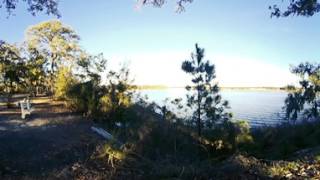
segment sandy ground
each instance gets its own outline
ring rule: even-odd
[[[86,161],[94,150],[97,144],[101,142],[101,138],[89,130],[93,123],[73,113],[68,112],[61,102],[56,102],[52,103],[47,97],[37,98],[32,100],[32,105],[35,110],[32,115],[23,120],[21,119],[20,110],[18,107],[12,109],[8,109],[4,106],[0,106],[0,178],[11,178],[27,176],[30,177],[39,177],[46,176],[53,173],[58,173],[65,167],[81,161]]]

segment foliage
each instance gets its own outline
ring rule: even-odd
[[[288,86],[284,87],[284,90],[289,91],[296,91],[297,90],[295,86],[293,85],[286,85]]]
[[[102,54],[97,56],[89,55],[83,52],[82,52],[80,58],[76,63],[75,75],[78,76],[80,81],[74,84],[67,90],[66,97],[67,97],[69,106],[76,111],[81,112],[86,116],[91,117],[95,120],[103,118],[101,117],[102,113],[102,98],[106,92],[106,87],[101,85],[101,78],[100,74],[105,70],[106,61]]]
[[[282,11],[281,10],[278,5],[274,5],[269,7],[272,11],[271,16],[282,17],[287,17],[291,15],[301,16],[305,16],[308,17],[312,16],[320,11],[320,3],[316,0],[288,0],[289,2],[289,3],[286,10]]]
[[[58,0],[21,0],[26,3],[27,3],[28,10],[32,15],[36,15],[36,13],[45,11],[46,14],[50,15],[54,15],[58,17],[60,17],[60,14],[58,10]],[[7,11],[9,15],[11,15],[13,10],[15,10],[17,7],[18,0],[3,0],[5,1],[0,1],[0,8],[5,8]]]
[[[272,9],[271,16],[282,17],[286,17],[291,15],[304,16],[308,17],[312,16],[320,11],[320,5],[317,0],[286,0],[290,3],[286,5],[286,10],[282,11],[277,4],[268,7],[271,11]],[[62,17],[61,16],[58,9],[58,0],[21,0],[27,3],[28,10],[33,16],[40,12],[44,12],[49,15],[54,15],[58,17]],[[19,1],[15,0],[7,0],[0,2],[0,8],[5,8],[10,16],[14,10],[15,10]],[[150,4],[156,7],[162,7],[168,0],[137,0],[138,6]],[[179,12],[185,11],[185,4],[194,2],[192,0],[176,0],[177,8],[176,6],[176,11]]]
[[[101,78],[100,74],[105,70],[106,61],[102,54],[95,56],[84,54],[82,54],[80,59],[77,62],[75,71],[81,82],[75,84],[68,90],[67,95],[70,107],[88,116],[100,121],[105,122],[114,129],[116,124],[117,124],[126,129],[128,120],[132,114],[130,114],[130,108],[133,104],[133,96],[135,87],[132,85],[132,81],[129,77],[129,69],[124,66],[119,72],[111,71],[107,74],[107,85],[101,85]]]
[[[217,122],[226,121],[231,118],[231,114],[224,111],[228,107],[228,101],[222,101],[221,96],[217,93],[219,93],[219,89],[218,84],[214,82],[215,77],[215,66],[208,61],[204,61],[204,49],[200,48],[196,43],[195,47],[196,49],[195,53],[191,53],[191,60],[187,60],[182,63],[182,70],[191,75],[194,88],[188,85],[186,88],[192,95],[187,95],[188,105],[191,109],[195,109],[194,113],[194,117],[197,121],[198,135],[201,136],[201,130],[203,126],[210,128],[214,126]]]
[[[166,1],[167,0],[138,0],[138,4],[141,5],[151,4],[152,5],[155,7],[159,7],[163,6]],[[185,5],[187,3],[191,3],[194,1],[192,0],[176,0],[177,7],[176,10],[177,12],[181,12],[185,10],[184,4]]]
[[[270,168],[269,172],[270,174],[271,175],[275,177],[285,177],[286,175],[292,173],[290,172],[298,169],[298,164],[294,162],[290,162],[284,165],[282,164],[276,164]]]
[[[85,61],[89,61],[95,57],[88,56],[85,52],[81,50],[78,44],[79,38],[77,34],[69,27],[63,24],[59,21],[54,20],[50,21],[44,22],[29,28],[26,33],[26,42],[22,43],[22,47],[18,47],[5,43],[4,41],[0,41],[2,54],[1,67],[0,66],[2,76],[0,85],[3,90],[7,92],[14,90],[17,92],[29,93],[34,96],[40,93],[48,93],[46,94],[54,93],[55,87],[55,81],[57,77],[57,73],[60,69],[66,67],[73,71],[76,65],[75,62]],[[56,94],[62,96],[61,91]],[[62,79],[61,79],[60,85],[62,85]]]
[[[67,97],[69,106],[76,111],[81,112],[86,116],[91,117],[95,120],[104,119],[102,115],[102,108],[103,104],[102,98],[106,93],[106,87],[101,85],[101,78],[100,74],[104,71],[106,67],[106,61],[102,54],[96,56],[92,55],[88,55],[87,53],[82,52],[80,58],[76,63],[75,70],[75,75],[79,78],[79,82],[75,83],[67,90],[66,97]]]
[[[218,125],[217,124],[215,128],[206,130],[204,131],[204,135],[205,141],[209,141],[205,144],[211,144],[210,151],[215,154],[221,155],[225,155],[237,151],[245,149],[253,143],[253,138],[250,130],[250,126],[248,122],[243,120],[239,120],[233,122],[231,121],[225,122]]]
[[[278,4],[275,4],[268,7],[271,11],[271,17],[275,16],[276,17],[287,17],[291,15],[301,16],[305,16],[308,17],[312,16],[320,11],[320,3],[316,0],[286,0],[289,2],[285,5],[286,9],[287,10],[281,10],[281,9]],[[166,0],[138,0],[138,4],[143,5],[150,4],[154,6],[155,7],[161,7],[168,1]],[[185,4],[194,2],[192,1],[194,0],[176,0],[177,6],[177,12],[180,12],[185,11]]]
[[[24,79],[26,87],[25,88],[31,95],[35,96],[39,94],[40,92],[44,92],[47,87],[47,75],[45,71],[44,72],[45,66],[45,57],[40,54],[36,49],[33,49],[29,48],[24,52],[26,61],[25,63],[26,75],[25,79]]]
[[[306,63],[302,63],[296,67],[292,68],[291,72],[297,75],[301,78],[300,84],[301,88],[295,92],[289,93],[285,101],[286,117],[289,119],[295,120],[298,118],[298,114],[302,111],[304,112],[304,118],[309,119],[315,119],[319,118],[320,114],[320,64],[311,64],[307,62]]]
[[[101,80],[101,78],[100,74],[106,69],[106,65],[107,61],[104,57],[102,53],[97,55],[89,55],[89,54],[82,51],[78,60],[77,59],[75,70],[76,68],[76,75],[83,81],[85,81],[95,79],[99,81]]]
[[[3,43],[0,47],[0,84],[2,84],[8,96],[7,99],[7,105],[9,108],[10,104],[10,100],[12,95],[18,87],[23,81],[24,76],[25,78],[25,68],[24,63],[21,57],[20,56],[18,48],[16,46],[5,43]]]
[[[103,98],[103,111],[106,112],[109,119],[109,122],[112,124],[116,123],[120,123],[122,128],[126,128],[128,121],[128,114],[127,114],[129,107],[133,105],[133,96],[135,92],[134,90],[135,88],[132,84],[133,80],[130,79],[129,74],[129,69],[125,66],[124,66],[118,71],[120,72],[111,71],[108,73],[107,78],[108,82],[107,89],[105,96]]]
[[[76,84],[77,81],[72,73],[70,68],[66,67],[63,67],[59,69],[55,83],[55,98],[62,99],[67,99],[67,93],[74,84]]]
[[[139,125],[125,141],[126,142],[122,147],[129,147],[129,149],[120,149],[121,154],[125,154],[125,158],[118,161],[114,167],[117,173],[123,172],[132,171],[131,177],[141,173],[141,177],[153,179],[178,177],[183,178],[205,177],[207,178],[215,176],[218,172],[216,168],[215,164],[229,157],[233,151],[228,149],[217,149],[216,144],[212,143],[214,139],[209,139],[209,136],[216,139],[220,139],[225,136],[231,137],[233,133],[229,133],[229,135],[223,135],[230,130],[224,125],[222,125],[213,129],[207,129],[199,142],[199,138],[193,130],[182,124],[173,123],[169,121],[161,121],[160,117],[154,116],[147,117],[145,116],[151,112],[142,112],[140,118]],[[244,134],[249,133],[248,124],[244,122],[231,124],[233,127],[236,134],[240,137]],[[102,152],[112,153],[115,151],[110,151],[110,145],[106,145],[106,150]],[[239,141],[239,144],[243,144],[248,142]],[[233,136],[233,139],[240,139],[238,138]],[[220,138],[216,135],[221,134]],[[119,152],[118,148],[115,152]],[[227,141],[229,139],[222,139]]]
[[[72,28],[69,27],[56,20],[49,21],[43,22],[29,28],[26,33],[27,44],[29,49],[34,49],[41,54],[45,58],[46,62],[46,72],[50,74],[49,84],[51,88],[51,93],[53,93],[54,80],[57,72],[62,65],[67,65],[68,61],[74,61],[79,54],[80,49],[79,48],[78,42],[80,38],[79,37]]]
[[[182,98],[176,98],[170,101],[170,99],[168,98],[164,100],[165,105],[161,107],[159,106],[156,108],[160,109],[162,117],[163,116],[164,121],[169,121],[173,123],[182,124],[187,124],[191,126],[192,126],[192,123],[189,123],[190,120],[185,116],[188,110],[189,110],[188,108],[184,106]]]
[[[320,136],[320,126],[319,122],[305,122],[307,123],[299,124],[295,125],[287,124],[277,127],[263,127],[254,129],[251,134],[253,138],[254,143],[244,149],[247,152],[257,157],[261,158],[278,159],[282,159],[287,158],[293,155],[298,151],[302,149],[313,148],[319,146],[320,142],[319,140]]]
[[[101,106],[101,99],[104,95],[105,89],[104,87],[99,85],[100,81],[95,80],[97,79],[93,79],[91,80],[86,82],[82,82],[75,84],[67,91],[67,96],[70,109],[71,108],[79,112],[83,113],[84,116],[91,117],[95,119],[95,120],[99,118],[101,114],[100,112]]]

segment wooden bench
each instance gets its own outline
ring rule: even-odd
[[[28,99],[24,99],[24,100],[19,102],[21,109],[21,118],[24,119],[25,119],[26,115],[30,115],[32,113],[30,112],[34,112],[32,111],[35,109],[31,108],[30,100]]]

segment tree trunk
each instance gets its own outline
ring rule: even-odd
[[[37,84],[36,89],[35,97],[37,97],[39,93],[39,86]]]
[[[56,54],[52,54],[51,57],[52,58],[51,62],[51,66],[50,79],[50,91],[51,97],[53,100],[54,94],[54,76],[55,70],[54,70],[56,62],[57,56]]]
[[[200,138],[201,134],[201,113],[200,115],[201,111],[201,104],[200,93],[199,86],[197,87],[198,95],[198,100],[197,98],[198,104],[198,115],[197,113],[198,117],[197,121],[199,122],[197,122],[198,126],[198,135]]]
[[[13,88],[13,84],[11,81],[10,84],[8,91],[7,102],[7,108],[11,108],[11,104],[12,94]]]
[[[11,91],[10,93],[9,91],[7,98],[7,107],[8,109],[11,108],[11,102],[10,104],[12,97]]]

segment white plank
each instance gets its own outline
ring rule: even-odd
[[[103,129],[102,128],[98,128],[93,126],[92,125],[91,130],[95,132],[103,137],[108,140],[112,140],[113,138],[113,136],[109,133]]]

